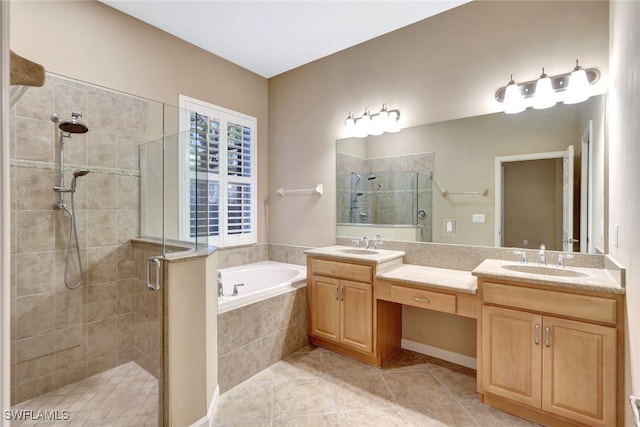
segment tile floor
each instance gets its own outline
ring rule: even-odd
[[[55,425],[92,427],[125,426],[158,427],[158,380],[133,361],[109,370],[13,406],[12,411],[20,413],[28,419],[21,421],[12,420],[10,426],[42,426]],[[57,421],[36,420],[38,414],[46,414],[57,417]],[[68,410],[68,416],[63,412]]]
[[[272,427],[291,426],[377,426],[457,426],[516,427],[537,425],[478,403],[476,392],[475,371],[403,349],[382,368],[377,368],[317,347],[308,346],[226,392],[221,395],[215,416],[214,426],[268,426]]]

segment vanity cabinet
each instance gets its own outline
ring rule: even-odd
[[[364,262],[335,260],[318,256],[307,256],[309,312],[309,334],[311,343],[344,354],[362,361],[380,366],[385,361],[399,349],[401,330],[401,308],[394,305],[374,304],[373,285],[377,264]],[[382,319],[379,328],[375,319]]]
[[[501,283],[480,279],[481,313],[478,384],[481,397],[487,403],[546,424],[602,426],[615,426],[621,422],[619,405],[621,370],[619,341],[622,337],[620,321],[622,300],[614,295],[573,293],[532,287],[516,283]]]
[[[357,350],[367,352],[372,352],[372,337],[373,331],[372,320],[372,284],[341,280],[319,276],[315,276],[312,280],[311,287],[311,335],[326,339]]]

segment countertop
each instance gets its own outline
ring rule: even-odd
[[[439,290],[444,290],[475,295],[477,288],[477,279],[470,273],[472,272],[407,264],[401,265],[377,274],[375,278],[386,280]]]
[[[354,260],[374,262],[380,264],[396,260],[400,260],[404,257],[405,253],[401,251],[379,249],[374,252],[363,249],[357,249],[352,247],[337,245],[310,249],[304,251],[305,254],[345,260]]]
[[[507,266],[525,265],[536,268],[537,264],[532,263],[526,264],[520,264],[516,262],[503,260],[487,259],[475,268],[471,273],[473,276],[500,280],[519,281],[533,284],[537,284],[562,288],[582,289],[583,290],[604,292],[618,294],[625,294],[625,289],[609,273],[606,269],[578,267],[567,266],[562,268],[567,271],[574,271],[585,274],[585,276],[577,277],[554,276],[508,270],[502,267]],[[546,266],[549,268],[556,268],[552,266]]]

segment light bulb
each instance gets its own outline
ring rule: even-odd
[[[524,100],[521,93],[518,85],[511,76],[511,80],[506,87],[503,102],[504,106],[504,110],[506,114],[513,114],[521,112],[525,110],[525,105]]]
[[[385,131],[389,133],[396,133],[400,131],[399,121],[399,117],[400,115],[398,110],[392,110],[388,112],[389,116],[387,123],[387,125]]]
[[[533,109],[543,109],[551,107],[556,104],[555,93],[552,86],[551,79],[545,73],[543,67],[542,73],[536,84],[535,92],[533,98]]]
[[[355,131],[355,120],[351,112],[349,112],[349,114],[345,122],[345,129],[347,133],[348,137],[354,135]]]
[[[585,101],[589,98],[590,86],[587,76],[586,71],[578,65],[578,60],[576,60],[576,66],[570,75],[565,98],[563,102],[566,104],[573,104]]]

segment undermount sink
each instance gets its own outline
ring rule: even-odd
[[[370,255],[376,254],[380,253],[376,250],[367,249],[351,248],[346,248],[344,249],[340,249],[340,252],[348,254],[365,255]]]
[[[510,271],[532,274],[551,276],[568,277],[587,277],[588,274],[578,271],[565,268],[536,265],[517,264],[513,265],[504,265],[500,267]]]

